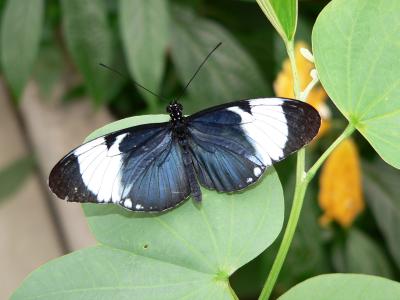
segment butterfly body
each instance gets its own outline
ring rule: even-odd
[[[89,142],[75,149],[65,156],[53,169],[49,178],[49,187],[59,198],[77,202],[114,203],[134,211],[158,212],[173,208],[190,196],[199,202],[201,198],[200,185],[221,192],[232,192],[241,190],[258,181],[267,168],[310,142],[317,133],[320,125],[320,118],[318,112],[308,104],[296,100],[277,98],[260,98],[233,102],[209,108],[189,116],[184,116],[182,105],[174,101],[167,108],[170,118],[169,122],[139,125],[114,132]]]

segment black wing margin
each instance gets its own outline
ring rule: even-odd
[[[201,184],[208,188],[223,192],[228,192],[240,190],[257,181],[267,167],[281,160],[309,143],[317,135],[321,122],[319,114],[311,105],[297,100],[280,98],[263,98],[259,99],[243,100],[214,107],[191,115],[188,119],[188,127],[190,134],[189,142],[195,168]]]
[[[169,123],[159,123],[142,125],[124,129],[95,139],[76,148],[59,161],[51,172],[49,178],[49,187],[59,198],[74,202],[113,203],[118,204],[130,210],[137,211],[152,211],[156,212],[173,208],[189,196],[190,192],[189,184],[184,171],[183,161],[178,146],[173,143]]]

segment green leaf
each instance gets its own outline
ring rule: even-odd
[[[1,24],[1,60],[3,71],[17,101],[30,75],[39,49],[39,45],[41,37],[43,22],[43,13],[44,7],[43,0],[33,0],[29,1],[19,0],[8,0],[4,12],[3,18]]]
[[[383,159],[396,168],[400,168],[400,158],[398,154],[400,150],[400,81],[399,76],[400,62],[398,55],[400,48],[400,13],[400,1],[394,0],[378,0],[374,1],[354,0],[333,0],[324,9],[319,16],[314,27],[312,39],[316,66],[321,82],[330,97],[348,120],[361,132]]]
[[[110,79],[110,73],[99,66],[99,62],[108,65],[113,64],[113,43],[111,31],[108,23],[106,7],[103,0],[61,0],[62,7],[64,32],[68,48],[74,61],[84,78],[88,90],[94,101],[98,105],[108,100],[109,80],[115,80],[115,76]]]
[[[177,69],[181,81],[184,86],[207,55],[218,43],[222,41],[222,46],[215,52],[203,67],[188,89],[189,96],[191,101],[184,102],[186,111],[193,112],[201,108],[233,100],[255,97],[264,97],[270,93],[257,66],[252,59],[229,33],[217,24],[211,21],[198,17],[191,11],[181,7],[175,6],[173,10],[172,35],[171,47],[173,60]]]
[[[39,87],[41,95],[48,99],[57,82],[61,80],[62,75],[60,71],[64,68],[64,63],[61,51],[62,50],[53,44],[48,44],[42,47],[33,70],[32,75]]]
[[[258,255],[274,241],[282,228],[283,220],[283,194],[280,182],[272,167],[260,182],[240,192],[229,194],[202,189],[204,199],[200,205],[196,205],[191,199],[169,212],[157,214],[132,213],[114,205],[105,205],[85,204],[84,209],[90,227],[96,238],[101,244],[106,245],[107,252],[104,257],[85,255],[86,251],[105,251],[103,247],[95,248],[100,250],[85,250],[52,262],[32,274],[15,293],[14,299],[24,299],[25,295],[48,298],[77,299],[74,291],[98,293],[88,294],[87,298],[110,298],[110,291],[115,293],[125,286],[127,298],[139,298],[135,292],[140,293],[140,299],[175,299],[185,296],[189,299],[235,299],[229,288],[228,277],[240,267]],[[97,130],[89,136],[87,140],[124,128],[145,123],[167,121],[169,117],[165,115],[148,115],[120,120]]]
[[[354,228],[349,231],[346,243],[346,251],[347,272],[354,273],[359,273],[382,276],[390,278],[393,275],[391,266],[381,248],[369,237],[357,229]]]
[[[35,299],[51,300],[56,299],[70,300],[81,299],[139,299],[143,300],[164,299],[233,299],[230,293],[228,282],[220,281],[209,274],[198,272],[182,267],[137,255],[133,253],[104,246],[98,246],[75,252],[52,261],[33,272],[14,293],[11,298],[12,300]]]
[[[120,31],[128,63],[129,69],[134,79],[147,88],[157,93],[159,91],[166,61],[166,51],[168,40],[169,16],[168,4],[166,0],[149,0],[145,1],[139,0],[121,0],[119,3]],[[156,99],[153,95],[141,89],[139,90],[147,100],[150,106],[154,106]]]
[[[19,159],[10,164],[0,171],[0,202],[6,199],[18,190],[22,185],[26,179],[33,169],[35,164],[34,160],[31,156],[27,156]]]
[[[383,235],[388,246],[388,248],[398,268],[400,268],[400,212],[400,188],[399,184],[400,180],[400,172],[381,162],[370,164],[363,162],[364,172],[364,187],[367,203],[373,214],[379,228]]]
[[[329,271],[329,263],[325,255],[322,231],[317,221],[319,210],[316,203],[317,192],[315,186],[310,186],[306,194],[298,226],[279,278],[276,289],[280,294],[287,290],[295,284],[313,276]],[[282,235],[270,247],[254,260],[237,271],[230,279],[230,283],[240,298],[248,299],[257,298],[265,282],[266,272],[270,269],[280,245]],[[285,198],[286,215],[284,220],[287,220],[289,215],[291,203],[291,195],[293,195],[295,183],[295,174],[291,173],[283,186]]]
[[[298,7],[298,0],[257,0],[258,4],[264,13],[280,35],[285,42],[293,41],[296,30],[297,23]]]
[[[357,299],[362,300],[395,300],[400,298],[400,284],[397,282],[379,277],[369,275],[353,274],[329,274],[317,276],[307,280],[295,286],[282,296],[278,300],[303,300],[301,299],[314,300],[326,299],[333,300],[353,300]]]

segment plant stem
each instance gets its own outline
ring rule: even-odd
[[[278,252],[266,282],[260,295],[258,300],[265,300],[269,299],[287,254],[293,238],[296,229],[302,206],[304,197],[307,188],[307,184],[308,183],[304,182],[299,185],[296,184],[296,187],[294,195],[293,203],[289,218],[282,241],[281,242]]]
[[[297,67],[295,59],[294,47],[294,43],[293,41],[289,41],[285,43],[285,44],[288,56],[290,61],[292,74],[293,80],[293,86],[294,94],[296,99],[300,99],[301,92],[300,88],[300,84]]]
[[[346,138],[354,132],[355,128],[350,123],[343,132],[327,150],[323,154],[306,174],[305,171],[305,152],[304,148],[299,150],[297,155],[296,184],[290,215],[288,221],[278,252],[273,264],[270,272],[258,300],[265,300],[269,299],[284,262],[293,239],[294,234],[296,230],[302,207],[306,191],[309,183],[315,175],[319,168],[332,151]],[[294,55],[294,50],[293,41],[285,43],[291,65],[294,87],[295,98],[300,99],[304,101],[306,99],[301,99],[300,87],[297,68]]]
[[[297,156],[296,179],[296,185],[294,194],[293,203],[288,221],[282,241],[270,272],[258,300],[265,300],[269,299],[285,259],[293,238],[294,233],[296,229],[304,198],[307,186],[307,184],[304,180],[305,166],[305,151],[304,148],[298,151]],[[301,94],[300,85],[294,50],[294,41],[287,41],[285,44],[291,66],[293,81],[293,87],[295,98],[300,99]]]

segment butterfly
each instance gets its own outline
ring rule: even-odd
[[[311,105],[294,99],[278,98],[260,98],[232,102],[212,107],[188,116],[183,115],[183,106],[175,100],[166,107],[170,117],[169,122],[145,124],[122,129],[92,140],[74,149],[58,162],[52,170],[49,177],[49,187],[59,198],[74,202],[113,203],[132,211],[161,212],[175,207],[191,196],[197,201],[201,201],[202,196],[200,186],[219,192],[235,192],[255,183],[262,177],[268,167],[280,161],[309,143],[317,135],[321,122],[319,114]]]

